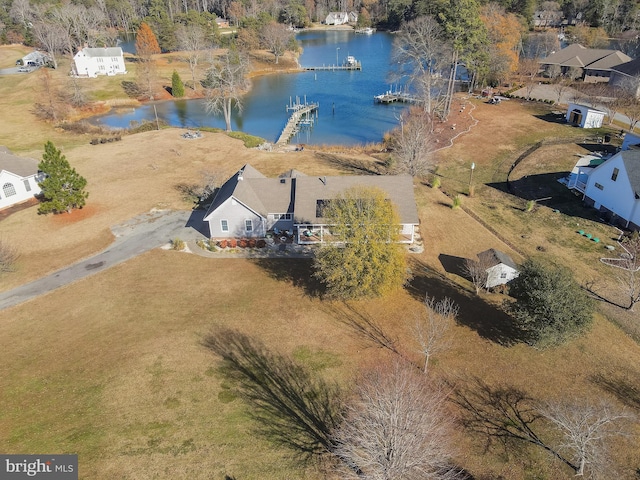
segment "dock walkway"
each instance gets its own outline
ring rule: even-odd
[[[313,120],[312,113],[318,109],[319,105],[316,103],[305,103],[303,104],[297,104],[292,107],[287,107],[288,110],[293,110],[293,111],[286,124],[275,145],[283,145],[288,143],[292,136],[298,132],[300,124],[305,123],[313,124]]]
[[[341,71],[348,70],[362,70],[361,62],[357,61],[355,64],[343,65],[340,66],[336,65],[330,65],[314,66],[304,67],[304,70],[311,71],[338,71],[343,70]]]
[[[396,92],[388,91],[383,94],[373,96],[376,103],[385,103],[385,104],[397,102],[408,103],[419,103],[422,101],[417,97],[416,97],[404,92]]]

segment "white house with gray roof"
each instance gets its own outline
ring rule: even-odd
[[[601,211],[609,221],[634,230],[640,230],[640,150],[636,148],[619,152],[597,167],[590,173],[585,190],[584,199],[586,204]]]
[[[209,224],[210,238],[223,238],[263,237],[270,233],[288,232],[299,244],[309,244],[330,241],[330,226],[322,216],[322,205],[354,186],[376,187],[388,194],[388,198],[395,205],[401,222],[400,229],[401,243],[414,243],[415,229],[419,222],[413,191],[413,178],[407,175],[389,176],[308,176],[293,169],[277,178],[267,178],[248,163],[221,186],[203,220]]]
[[[38,162],[34,159],[15,156],[5,146],[0,146],[0,209],[6,208],[32,199],[41,192],[38,182],[42,180],[42,176],[38,171]]]
[[[91,48],[85,47],[74,56],[72,64],[72,75],[80,77],[95,77],[99,75],[106,75],[110,76],[118,74],[127,74],[125,66],[122,47],[99,48]]]

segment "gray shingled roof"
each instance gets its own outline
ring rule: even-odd
[[[38,166],[39,162],[33,159],[29,158],[20,157],[13,155],[7,147],[0,146],[0,171],[4,170],[22,177],[27,177],[36,174],[38,171]]]
[[[576,67],[603,70],[608,70],[620,64],[628,62],[632,59],[620,51],[607,49],[590,49],[578,44],[573,44],[558,51],[539,61],[539,63],[547,65],[558,65],[568,67]]]
[[[632,188],[636,196],[640,198],[640,150],[633,149],[620,152],[621,157],[625,166],[625,169]]]
[[[371,176],[361,176],[301,177],[296,179],[296,192],[294,218],[295,223],[323,223],[324,219],[316,217],[317,201],[330,199],[334,198],[349,188],[356,186],[376,187],[386,192],[396,207],[402,224],[418,224],[419,220],[414,197],[413,177],[407,175],[389,176]]]
[[[97,48],[90,48],[86,47],[81,51],[89,57],[118,57],[123,55],[122,47]]]
[[[205,219],[228,199],[232,197],[265,218],[268,213],[281,213],[294,212],[294,223],[322,223],[323,219],[316,217],[317,201],[334,198],[345,190],[356,185],[377,187],[385,191],[397,209],[402,224],[418,224],[419,220],[413,193],[413,179],[409,176],[347,176],[311,177],[294,170],[289,171],[277,178],[268,178],[248,164],[222,185],[206,214]]]
[[[635,76],[640,74],[640,57],[631,61],[615,66],[612,70],[628,76]]]
[[[485,263],[485,261],[492,267],[499,264],[503,264],[508,266],[516,270],[519,268],[517,266],[510,256],[505,253],[495,249],[490,249],[476,254],[482,263]]]

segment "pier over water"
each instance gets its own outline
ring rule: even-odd
[[[305,95],[304,102],[301,102],[299,97],[297,97],[295,103],[290,99],[289,105],[286,106],[286,110],[293,112],[289,118],[276,143],[278,145],[283,145],[288,143],[292,136],[299,132],[302,126],[308,127],[312,127],[315,121],[314,113],[317,114],[317,110],[319,107],[319,103],[308,103]]]

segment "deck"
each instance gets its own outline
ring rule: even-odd
[[[352,70],[350,71],[357,70],[362,70],[362,66],[360,61],[358,61],[353,64],[345,65],[328,65],[316,66],[304,67],[305,70],[310,71],[329,71]]]
[[[306,103],[303,104],[298,103],[290,107],[287,107],[287,110],[293,110],[293,112],[289,118],[278,139],[276,142],[277,145],[283,145],[288,143],[292,136],[299,132],[301,125],[312,126],[314,122],[313,114],[319,108],[319,104],[315,103]]]

